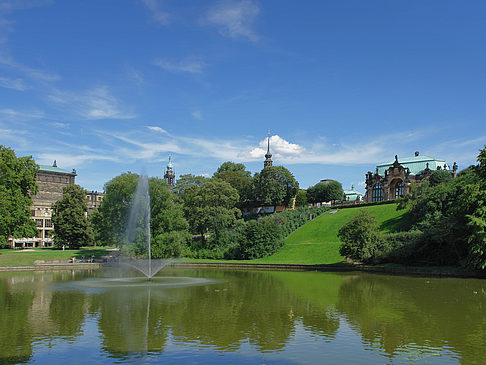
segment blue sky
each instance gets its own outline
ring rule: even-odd
[[[102,190],[105,182],[126,171],[145,172],[152,176],[161,176],[171,152],[177,176],[186,173],[211,176],[223,161],[243,162],[252,173],[262,170],[267,133],[270,129],[274,165],[285,165],[305,189],[325,178],[337,179],[348,190],[353,183],[362,192],[365,173],[382,162],[419,153],[459,163],[460,169],[474,163],[479,150],[486,142],[486,1],[409,0],[357,1],[330,1],[236,0],[226,1],[138,0],[84,1],[0,0],[0,143],[14,149],[19,156],[32,155],[39,164],[51,164],[55,159],[61,168],[78,170],[77,183],[89,190]]]

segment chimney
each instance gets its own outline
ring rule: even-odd
[[[415,151],[415,157],[419,156],[419,151]]]

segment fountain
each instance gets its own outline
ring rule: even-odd
[[[171,261],[158,259],[156,260],[152,259],[151,246],[151,230],[150,223],[151,215],[149,178],[145,175],[141,174],[139,178],[127,224],[126,233],[126,244],[122,252],[128,254],[129,258],[124,258],[120,260],[120,264],[132,267],[144,274],[147,280],[152,280],[153,276],[165,267],[170,265]]]

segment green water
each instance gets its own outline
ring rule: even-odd
[[[32,272],[0,273],[0,363],[73,364],[137,363],[278,364],[449,364],[486,364],[486,280],[418,278],[355,273],[241,271],[169,268],[163,270],[155,280],[149,283],[133,277],[135,273],[125,274],[132,278],[116,279],[120,274],[96,271]]]

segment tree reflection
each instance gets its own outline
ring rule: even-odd
[[[410,344],[425,349],[441,349],[453,347],[453,351],[457,352],[466,363],[474,363],[483,358],[486,341],[486,319],[483,312],[486,307],[486,283],[480,280],[468,279],[433,279],[361,274],[350,278],[340,287],[337,308],[350,322],[356,326],[365,342],[371,347],[384,349],[392,357],[403,351]]]

